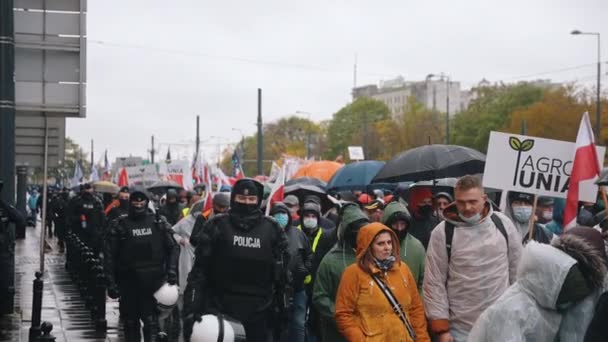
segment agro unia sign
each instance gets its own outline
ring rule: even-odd
[[[491,132],[486,160],[483,182],[485,187],[523,192],[546,196],[561,198],[566,198],[575,154],[575,143],[506,133]],[[580,201],[596,202],[598,188],[594,184],[594,180],[581,182],[579,197]],[[598,161],[604,161],[605,147],[597,146]]]

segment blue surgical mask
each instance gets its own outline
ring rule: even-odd
[[[277,221],[281,227],[281,228],[285,229],[288,223],[289,217],[288,219],[288,214],[284,213],[277,213],[272,216],[277,220]]]
[[[520,223],[524,223],[529,222],[530,218],[532,214],[532,207],[530,206],[515,206],[511,208],[513,212],[513,217],[516,221]]]
[[[466,223],[469,225],[474,225],[480,222],[481,220],[481,215],[482,214],[478,213],[470,217],[465,217],[460,213],[459,212],[459,217]]]

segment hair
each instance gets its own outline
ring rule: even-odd
[[[466,191],[477,188],[482,190],[483,192],[483,187],[481,179],[479,177],[471,175],[466,175],[460,178],[459,178],[454,188],[455,192],[458,191]]]
[[[358,264],[360,268],[368,274],[372,274],[371,266],[374,264],[374,257],[372,253],[372,246],[373,244],[380,234],[384,233],[388,233],[391,238],[393,247],[392,254],[398,261],[400,256],[396,254],[396,249],[399,243],[398,238],[396,241],[394,233],[390,231],[385,230],[381,230],[374,238],[365,252],[365,253],[359,260]]]

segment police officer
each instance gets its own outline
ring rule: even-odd
[[[190,242],[192,246],[197,247],[199,243],[202,229],[206,222],[216,215],[226,213],[230,205],[230,194],[225,192],[219,192],[214,195],[212,199],[212,208],[204,212],[197,216],[192,230]]]
[[[53,209],[53,223],[55,227],[55,232],[58,240],[59,252],[63,253],[65,248],[66,226],[67,223],[66,218],[66,214],[69,198],[69,189],[64,187],[60,193],[52,199],[51,205]]]
[[[7,304],[13,302],[8,298],[14,296],[14,248],[15,234],[14,229],[10,229],[9,224],[11,222],[18,226],[25,226],[25,218],[23,214],[10,204],[0,200],[0,285],[0,315],[8,314],[13,312],[13,308]],[[1,193],[4,181],[0,180],[0,193]]]
[[[109,222],[123,215],[128,214],[129,202],[129,188],[125,186],[120,189],[118,195],[118,203],[114,206],[108,211],[107,218]]]
[[[97,256],[101,250],[103,244],[101,239],[105,222],[105,216],[103,212],[103,205],[97,196],[94,195],[92,186],[89,184],[84,184],[82,193],[72,204],[70,208],[70,228],[88,247],[92,249]]]
[[[105,260],[106,274],[108,281],[108,295],[112,298],[120,298],[120,306],[124,324],[125,342],[140,341],[140,319],[143,323],[144,341],[156,341],[159,330],[158,317],[156,309],[157,302],[153,296],[156,291],[166,282],[173,285],[177,283],[177,267],[179,255],[179,247],[173,237],[173,233],[167,221],[162,217],[148,210],[149,197],[143,188],[136,188],[131,192],[128,213],[112,221],[109,226],[108,241],[105,247]]]
[[[276,220],[265,216],[260,209],[263,193],[263,186],[253,179],[245,178],[235,183],[231,196],[230,208],[227,214],[215,215],[203,228],[201,241],[196,250],[196,257],[194,266],[188,277],[188,283],[184,296],[184,333],[187,341],[191,337],[193,322],[199,320],[202,314],[223,314],[243,323],[248,341],[271,341],[272,332],[277,329],[277,320],[271,320],[271,315],[276,309],[287,310],[285,286],[289,280],[286,266],[288,262],[286,237]]]
[[[164,205],[160,209],[160,214],[165,217],[171,226],[175,225],[178,221],[180,217],[181,213],[181,209],[180,204],[178,200],[178,192],[174,189],[169,189],[166,194],[166,201]]]

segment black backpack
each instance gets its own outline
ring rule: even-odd
[[[451,257],[452,242],[455,226],[451,223],[446,220],[445,225],[446,249],[448,258],[448,264],[449,264]],[[491,218],[493,222],[497,228],[504,237],[507,245],[507,251],[509,246],[509,242],[506,230],[502,221],[496,214],[491,214]]]

